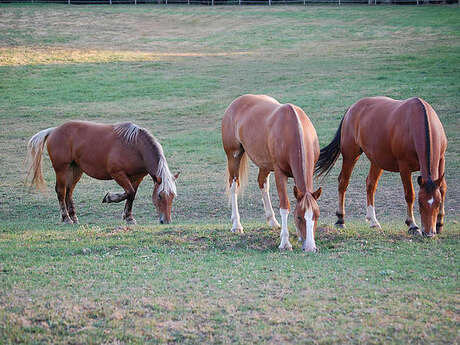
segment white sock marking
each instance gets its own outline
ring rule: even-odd
[[[366,211],[366,221],[367,219],[370,223],[371,228],[372,227],[376,227],[381,228],[380,224],[379,223],[376,218],[375,210],[374,206],[370,205],[368,205]]]
[[[232,210],[232,214],[231,218],[232,222],[232,231],[238,230],[242,230],[242,227],[240,221],[240,217],[238,209],[237,194],[237,184],[235,180],[232,183],[230,191],[231,192]]]
[[[287,227],[288,220],[289,210],[285,209],[280,209],[280,211],[282,222],[282,227],[280,235],[281,241],[279,248],[282,249],[292,249],[292,246],[289,241],[289,237],[288,226]]]

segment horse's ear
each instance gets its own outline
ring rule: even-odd
[[[316,200],[318,200],[319,196],[320,197],[322,193],[322,188],[320,187],[313,193],[312,194],[313,198]]]
[[[155,174],[153,177],[153,181],[154,179],[155,183],[160,184],[162,183],[162,181],[161,177],[157,177]]]
[[[298,189],[295,185],[293,188],[293,192],[296,199],[297,200],[301,200],[303,196],[303,193],[299,190]]]
[[[179,178],[180,172],[177,172],[174,176],[174,180],[177,180],[178,176]]]
[[[444,178],[445,174],[443,174],[438,180],[434,181],[435,184],[437,188],[439,188]]]
[[[422,177],[420,176],[418,176],[417,181],[420,187],[422,187],[423,183]]]

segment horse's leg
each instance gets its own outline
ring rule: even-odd
[[[279,247],[280,250],[292,250],[292,246],[289,241],[288,222],[288,218],[290,207],[287,190],[287,177],[281,170],[277,169],[275,171],[275,180],[280,202],[280,212],[282,223],[281,231],[280,236],[281,241]]]
[[[240,164],[241,159],[243,152],[236,156],[230,152],[227,155],[227,157],[229,176],[230,193],[232,206],[232,214],[231,219],[232,223],[232,227],[231,231],[235,233],[243,233],[243,228],[240,222],[240,217],[238,207],[237,194],[239,181],[238,180]]]
[[[73,200],[73,192],[77,183],[81,177],[83,172],[80,167],[75,165],[71,165],[68,171],[67,176],[67,181],[66,186],[67,190],[65,199],[67,208],[69,215],[73,222],[73,223],[78,224],[79,222],[77,217]]]
[[[118,203],[127,199],[127,194],[126,192],[122,192],[118,193],[107,192],[102,201],[102,203]]]
[[[369,221],[371,228],[375,227],[381,229],[380,225],[376,218],[375,212],[374,201],[375,192],[378,184],[378,180],[381,175],[383,170],[379,167],[372,163],[371,164],[370,169],[366,181],[367,200],[366,217],[366,221]]]
[[[128,223],[132,223],[135,224],[135,220],[132,215],[132,207],[134,199],[134,197],[132,200],[128,199],[126,201],[125,207],[123,215],[123,219],[127,221]],[[142,178],[132,179],[131,178],[131,183],[134,189],[136,195],[137,191],[139,185],[143,179],[143,176]]]
[[[415,221],[413,211],[413,207],[415,196],[415,194],[412,182],[411,173],[409,169],[406,165],[407,164],[403,164],[399,166],[400,174],[404,189],[405,194],[405,198],[407,205],[407,216],[405,222],[408,227],[409,227],[408,232],[412,234],[417,234],[421,235],[421,232]]]
[[[338,210],[336,214],[338,218],[337,222],[335,223],[336,227],[341,228],[345,227],[344,219],[345,215],[345,198],[346,192],[349,182],[350,177],[353,169],[359,157],[359,154],[355,156],[344,155],[342,152],[343,157],[342,168],[340,173],[338,177],[338,192],[339,196],[338,201]]]
[[[275,217],[275,216],[270,199],[269,190],[269,182],[270,172],[269,170],[259,169],[258,182],[262,195],[262,199],[264,207],[266,219],[270,227],[276,228],[280,229],[280,226]]]
[[[436,227],[436,232],[438,235],[442,231],[444,223],[444,218],[445,212],[444,205],[445,197],[447,189],[447,185],[444,177],[441,182],[440,189],[441,197],[441,201],[437,218]],[[441,158],[439,166],[439,177],[443,176],[445,172],[445,163],[444,158]]]
[[[122,172],[112,173],[111,175],[114,180],[125,190],[125,193],[114,193],[122,196],[120,197],[125,199],[132,204],[133,201],[135,197],[136,192],[130,180],[126,174],[126,173]],[[134,224],[136,223],[135,219],[131,216],[130,218],[125,218],[125,212],[123,212],[123,219],[129,224]],[[113,202],[117,202],[122,201],[120,200],[118,201],[111,201]]]
[[[66,200],[66,195],[67,169],[65,168],[63,169],[56,170],[56,184],[55,189],[59,203],[61,215],[61,219],[64,224],[73,224],[73,222],[69,216],[65,200]]]

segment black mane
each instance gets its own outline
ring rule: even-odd
[[[431,152],[431,148],[430,131],[428,117],[425,106],[424,105],[422,101],[418,98],[417,99],[418,101],[422,107],[424,113],[425,131],[426,152],[427,167],[428,173],[428,180],[426,183],[427,186],[430,182],[433,183],[431,179],[431,167],[430,162]]]

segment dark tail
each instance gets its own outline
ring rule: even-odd
[[[324,174],[327,175],[333,167],[341,152],[340,150],[341,130],[343,121],[343,117],[338,128],[334,138],[329,144],[320,150],[320,155],[318,160],[315,166],[315,175],[318,177]]]

